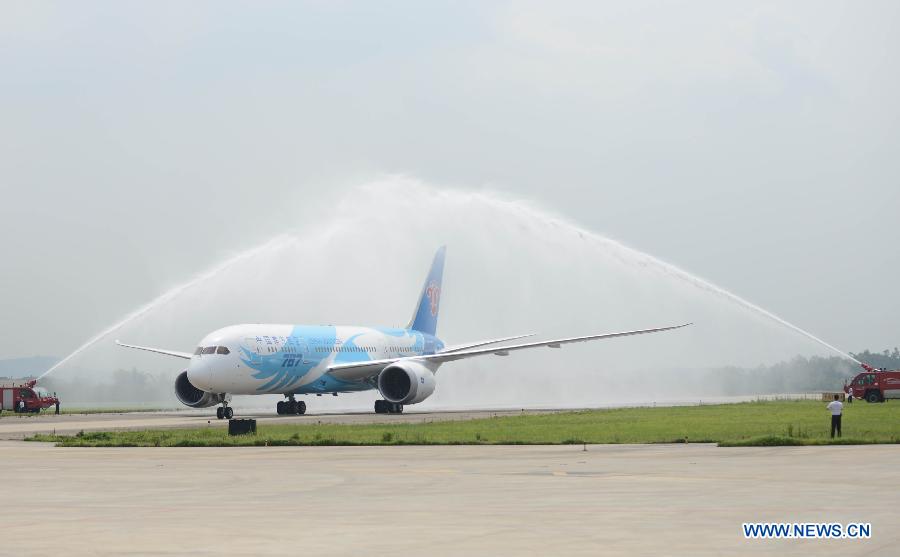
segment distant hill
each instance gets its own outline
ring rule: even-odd
[[[23,377],[38,375],[42,373],[59,361],[59,358],[47,356],[34,356],[33,357],[6,359],[0,359],[0,377],[18,378]]]

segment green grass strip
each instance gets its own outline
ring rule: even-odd
[[[73,436],[37,435],[28,440],[53,442],[66,447],[185,446],[193,447],[220,446],[415,445],[522,445],[715,442],[723,446],[753,446],[900,443],[900,404],[893,402],[881,404],[856,403],[846,409],[844,419],[844,439],[832,441],[829,437],[830,417],[823,403],[808,401],[777,401],[697,406],[611,409],[534,415],[530,414],[471,420],[384,424],[340,425],[336,424],[259,424],[257,435],[229,436],[223,427],[83,433]]]

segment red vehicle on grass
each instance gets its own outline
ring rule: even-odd
[[[850,380],[849,384],[845,384],[844,392],[858,399],[864,399],[872,403],[885,401],[889,399],[900,399],[900,370],[877,369],[862,363],[863,371]]]
[[[46,408],[54,407],[59,403],[59,399],[44,389],[39,387],[35,387],[36,381],[31,380],[18,385],[0,385],[0,410],[37,413]]]

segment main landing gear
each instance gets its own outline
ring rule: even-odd
[[[385,413],[400,414],[403,412],[403,404],[394,403],[384,400],[376,400],[374,408],[376,413],[381,414]]]
[[[305,401],[295,401],[292,395],[289,400],[279,401],[276,406],[277,415],[303,415],[306,411],[306,405]]]
[[[229,419],[229,420],[233,418],[233,409],[223,402],[223,405],[217,408],[216,414],[218,419]]]

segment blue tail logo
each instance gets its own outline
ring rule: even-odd
[[[436,332],[442,286],[442,279],[446,247],[442,246],[436,253],[430,270],[422,289],[413,318],[407,328],[434,336]]]

